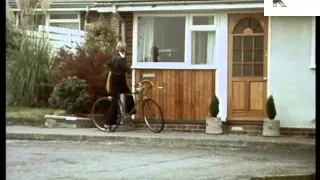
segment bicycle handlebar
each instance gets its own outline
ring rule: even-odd
[[[154,83],[150,80],[143,80],[141,81],[137,84],[134,85],[134,87],[138,92],[142,90],[144,90],[144,93],[148,90],[154,87]],[[163,89],[163,87],[156,87],[159,89]],[[147,85],[142,85],[145,84],[149,84],[149,86]]]

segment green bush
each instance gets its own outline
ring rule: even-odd
[[[219,112],[219,101],[217,97],[215,96],[217,95],[214,95],[211,101],[209,108],[209,110],[211,117],[217,117],[217,116]]]
[[[11,20],[7,18],[6,21],[6,59],[7,61],[13,58],[15,53],[15,51],[19,50],[20,46],[21,38],[22,40],[22,35],[14,25],[14,22]]]
[[[277,113],[276,110],[273,96],[271,95],[270,95],[267,100],[266,105],[267,115],[268,119],[273,120],[276,116]]]
[[[108,94],[105,89],[106,82],[107,80],[108,70],[107,66],[111,59],[112,59],[113,51],[116,45],[116,37],[113,31],[109,28],[107,24],[96,22],[98,23],[89,24],[85,43],[80,45],[78,44],[76,48],[76,52],[70,51],[70,48],[66,47],[60,48],[57,55],[54,59],[55,72],[54,75],[54,83],[56,84],[60,83],[62,79],[75,76],[86,81],[88,85],[89,101],[89,106],[93,105],[94,102],[100,97],[109,95]]]
[[[40,34],[36,33],[32,33],[19,29],[11,35],[17,33],[22,36],[18,40],[12,37],[10,41],[7,36],[7,43],[11,48],[7,52],[7,58],[10,59],[6,61],[7,73],[6,71],[7,79],[7,90],[10,94],[10,100],[7,104],[12,105],[30,107],[48,106],[47,100],[53,88],[52,83],[52,65],[53,61],[52,54],[52,47],[47,37],[44,33]]]
[[[51,107],[65,110],[69,113],[82,112],[87,112],[88,108],[88,101],[89,97],[88,90],[88,86],[86,81],[78,78],[76,77],[68,77],[55,86],[53,91],[50,96],[49,100],[48,100]]]

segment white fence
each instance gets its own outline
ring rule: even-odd
[[[79,44],[84,43],[85,39],[86,32],[80,30],[76,30],[65,28],[56,27],[48,26],[50,27],[40,25],[38,29],[38,32],[34,31],[30,31],[30,33],[37,33],[38,38],[39,37],[43,37],[43,33],[47,34],[50,41],[55,50],[58,50],[60,47],[67,46],[71,47],[74,51],[78,43]]]

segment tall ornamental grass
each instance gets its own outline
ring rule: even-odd
[[[9,105],[32,107],[46,106],[48,97],[52,91],[52,65],[53,61],[52,52],[52,47],[48,39],[45,34],[38,34],[37,32],[33,32],[25,30],[19,30],[22,35],[22,39],[18,49],[12,49],[11,53],[15,54],[10,56],[10,62],[7,61],[7,90],[10,94],[10,98]]]

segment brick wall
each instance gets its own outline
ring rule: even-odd
[[[262,132],[262,121],[258,122],[257,122],[249,124],[245,124],[241,125],[238,122],[234,123],[233,122],[223,123],[223,133],[226,134],[247,134],[250,136],[261,136]],[[194,123],[196,122],[183,124],[179,123],[174,123],[170,122],[165,124],[164,131],[171,132],[181,132],[200,133],[204,133],[205,131],[205,121],[197,121],[200,123]],[[315,138],[316,133],[314,128],[280,128],[281,135],[286,136],[304,137],[311,138]],[[85,121],[76,121],[77,127],[78,128],[93,128],[95,127],[92,121],[87,120]],[[134,123],[135,129],[136,130],[148,130],[147,126],[144,122]]]
[[[124,12],[126,13],[121,13],[120,16],[124,19],[125,23],[125,33],[126,40],[125,40],[127,44],[127,53],[126,51],[127,60],[129,64],[130,67],[132,63],[132,48],[133,30],[133,13],[131,12]],[[130,88],[132,84],[132,74],[131,74],[129,75],[128,76],[128,84]],[[120,27],[120,33],[121,31],[121,25]]]
[[[124,19],[125,23],[125,26],[126,40],[125,40],[127,44],[127,51],[126,53],[128,62],[131,66],[132,62],[132,48],[133,30],[133,13],[129,12],[125,12],[127,13],[121,13],[120,16]],[[121,31],[121,25],[120,27],[120,33]]]
[[[177,132],[187,132],[204,133],[205,131],[205,124],[165,124],[164,129],[164,131]],[[136,129],[139,130],[147,130],[148,128],[146,124],[144,123],[136,123],[135,126]],[[154,125],[151,126],[154,127]]]
[[[110,24],[111,28],[114,32],[117,38],[117,41],[119,41],[121,33],[119,32],[121,32],[120,29],[121,25],[120,27],[120,22],[118,18],[113,14],[111,14],[110,17]]]
[[[224,123],[223,126],[223,133],[226,134],[246,134],[250,136],[261,136],[262,134],[262,122],[259,124],[253,124],[243,125],[235,124],[235,125]],[[204,122],[200,124],[176,124],[178,123],[172,124],[166,124],[164,128],[164,131],[175,132],[187,132],[204,133],[205,131],[205,122]],[[300,137],[315,138],[316,132],[315,134],[315,129],[309,128],[280,128],[280,131],[281,135],[286,136],[293,136]],[[134,127],[138,130],[146,130],[148,129],[146,124],[144,123],[136,123]]]

